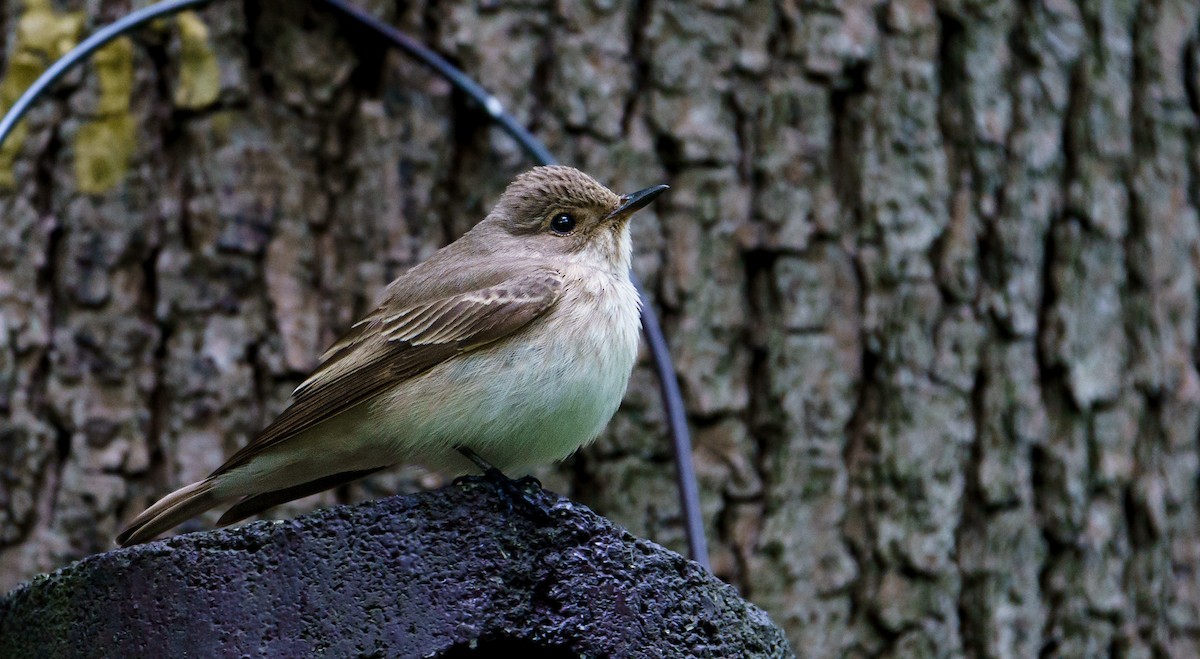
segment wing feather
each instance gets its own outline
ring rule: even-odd
[[[552,269],[540,269],[527,274],[515,276],[490,287],[417,303],[399,310],[382,305],[356,324],[324,354],[322,364],[294,391],[292,403],[249,444],[233,455],[214,475],[242,465],[265,450],[373,398],[447,360],[517,332],[552,308],[561,296],[564,277]]]

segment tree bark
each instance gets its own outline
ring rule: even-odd
[[[715,572],[783,625],[799,655],[988,656],[1200,655],[1197,272],[1200,262],[1200,7],[1186,0],[1126,2],[674,2],[360,3],[435,48],[478,78],[561,157],[622,191],[668,181],[673,189],[635,221],[635,265],[663,316],[690,412]],[[109,546],[116,530],[159,494],[204,476],[275,414],[328,342],[365,310],[387,281],[478,221],[510,178],[530,165],[475,109],[424,70],[311,3],[219,0],[197,15],[148,29],[101,53],[36,106],[17,151],[0,160],[0,311],[0,589]],[[598,442],[565,463],[538,472],[544,482],[649,539],[684,549],[668,444],[653,373],[642,359],[621,412]],[[0,0],[0,34],[6,35],[0,104],[63,47],[130,8],[114,0]],[[428,484],[435,479],[403,470],[283,508],[278,515]]]

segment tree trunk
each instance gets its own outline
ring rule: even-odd
[[[358,3],[449,56],[489,88],[561,158],[623,191],[667,181],[673,190],[635,220],[635,264],[663,316],[690,412],[715,572],[773,615],[801,655],[988,656],[1200,655],[1200,491],[1197,269],[1200,265],[1200,6],[1186,0],[1132,2],[669,2],[387,3]],[[390,279],[478,221],[511,177],[530,165],[481,113],[427,72],[315,3],[219,0],[200,13],[166,21],[105,49],[40,102],[0,163],[0,407],[0,589],[109,546],[116,530],[160,494],[206,475],[274,415],[329,341],[361,314]],[[538,472],[544,482],[644,536],[681,551],[684,544],[657,384],[646,357],[635,371],[624,407],[599,441],[567,462]],[[132,4],[113,0],[0,0],[0,32],[5,39],[0,105],[7,105],[52,57]],[[401,469],[282,509],[278,515],[430,484],[437,479]]]

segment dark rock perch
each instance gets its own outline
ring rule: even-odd
[[[291,521],[254,523],[241,528],[187,535],[90,557],[26,584],[0,600],[0,656],[361,656],[468,657],[513,650],[527,657],[613,656],[682,657],[791,657],[784,634],[761,611],[699,566],[653,543],[638,539],[582,506],[539,489],[508,506],[502,492],[488,481],[474,481],[438,491],[324,510]]]

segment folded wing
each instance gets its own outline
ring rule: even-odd
[[[398,308],[384,303],[360,321],[324,354],[321,365],[294,391],[292,403],[249,444],[231,457],[214,475],[241,466],[265,450],[278,445],[316,425],[375,397],[447,360],[516,333],[552,309],[562,294],[563,277],[556,269],[537,269],[483,288],[414,303]]]

